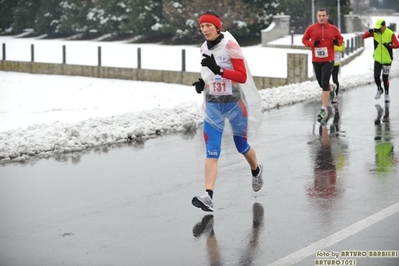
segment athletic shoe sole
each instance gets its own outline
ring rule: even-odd
[[[192,204],[196,207],[200,208],[204,211],[213,212],[213,208],[210,206],[206,204],[200,199],[198,197],[194,197],[192,200]]]

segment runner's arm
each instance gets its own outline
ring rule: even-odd
[[[226,46],[227,52],[230,58],[231,63],[233,68],[231,69],[223,69],[224,73],[223,71],[222,77],[225,78],[229,79],[235,82],[241,83],[245,83],[247,80],[247,73],[246,69],[245,60],[240,47],[239,44],[233,41],[229,41]]]
[[[392,38],[391,42],[392,40],[392,46],[390,46],[394,49],[399,48],[399,42],[396,36],[394,35],[393,33]]]
[[[338,28],[335,27],[336,29],[335,39],[338,41],[338,46],[340,46],[344,43],[344,39],[340,32],[339,32]]]
[[[240,83],[245,83],[247,79],[247,75],[246,70],[244,59],[231,59],[232,64],[233,66],[233,70],[226,69],[222,69],[224,70],[222,77]]]
[[[369,38],[369,37],[373,37],[374,36],[373,33],[371,33],[368,31],[364,32],[362,35],[362,39]]]
[[[309,40],[310,38],[309,34],[308,29],[307,29],[304,34],[302,39],[302,43],[307,47],[313,47],[314,45],[314,41],[311,41]]]

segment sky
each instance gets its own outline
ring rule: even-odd
[[[142,141],[166,134],[190,131],[201,127],[203,121],[201,111],[203,97],[191,86],[175,84],[69,76],[32,74],[0,71],[0,162],[6,163],[11,161],[22,162],[30,160],[31,156],[46,157],[54,154],[85,150],[89,148],[124,142],[128,139],[135,141]],[[132,45],[121,42],[104,43],[57,40],[43,40],[30,38],[0,37],[0,43],[7,43],[7,60],[30,61],[30,45],[35,44],[35,62],[62,62],[61,54],[57,48],[65,44],[72,55],[66,59],[68,64],[97,65],[96,49],[88,49],[101,45],[103,53],[103,66],[136,67],[137,60],[134,56],[136,52]],[[180,70],[181,49],[187,49],[187,71],[199,72],[200,68],[199,46],[176,46],[170,47],[157,44],[140,44],[142,51],[142,68]],[[275,88],[258,88],[262,99],[263,110],[286,106],[291,104],[319,98],[322,92],[316,81],[307,81]],[[253,76],[286,77],[286,53],[294,50],[288,49],[266,48],[257,45],[242,48]],[[371,38],[365,40],[365,48],[362,54],[343,67],[339,77],[342,91],[355,88],[359,85],[373,83],[373,42]],[[393,66],[390,74],[390,78],[399,77],[399,51],[395,50]],[[275,40],[274,44],[291,44],[291,35]],[[294,44],[301,45],[301,34],[294,37]],[[392,21],[399,25],[399,17],[392,17]],[[92,50],[96,52],[92,55],[88,52]],[[132,57],[126,55],[130,53]]]

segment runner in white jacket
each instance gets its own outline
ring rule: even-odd
[[[197,196],[192,199],[193,205],[206,211],[213,211],[213,193],[218,170],[218,160],[221,153],[221,142],[223,133],[231,128],[235,145],[238,151],[245,157],[252,171],[252,186],[254,191],[258,191],[263,187],[262,171],[262,164],[257,161],[255,150],[248,144],[247,140],[250,135],[254,135],[261,118],[261,97],[255,86],[239,44],[229,32],[221,32],[222,23],[218,15],[213,11],[208,11],[200,16],[199,21],[201,31],[206,40],[201,47],[200,51],[202,59],[201,78],[193,83],[198,93],[204,92],[204,137],[206,145],[205,176],[205,187],[206,193],[202,196]],[[225,127],[226,121],[232,127]]]

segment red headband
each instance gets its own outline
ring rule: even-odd
[[[221,30],[222,25],[221,21],[217,16],[210,14],[205,14],[201,16],[199,20],[199,24],[205,23],[206,22],[211,23],[216,26],[217,29]]]

